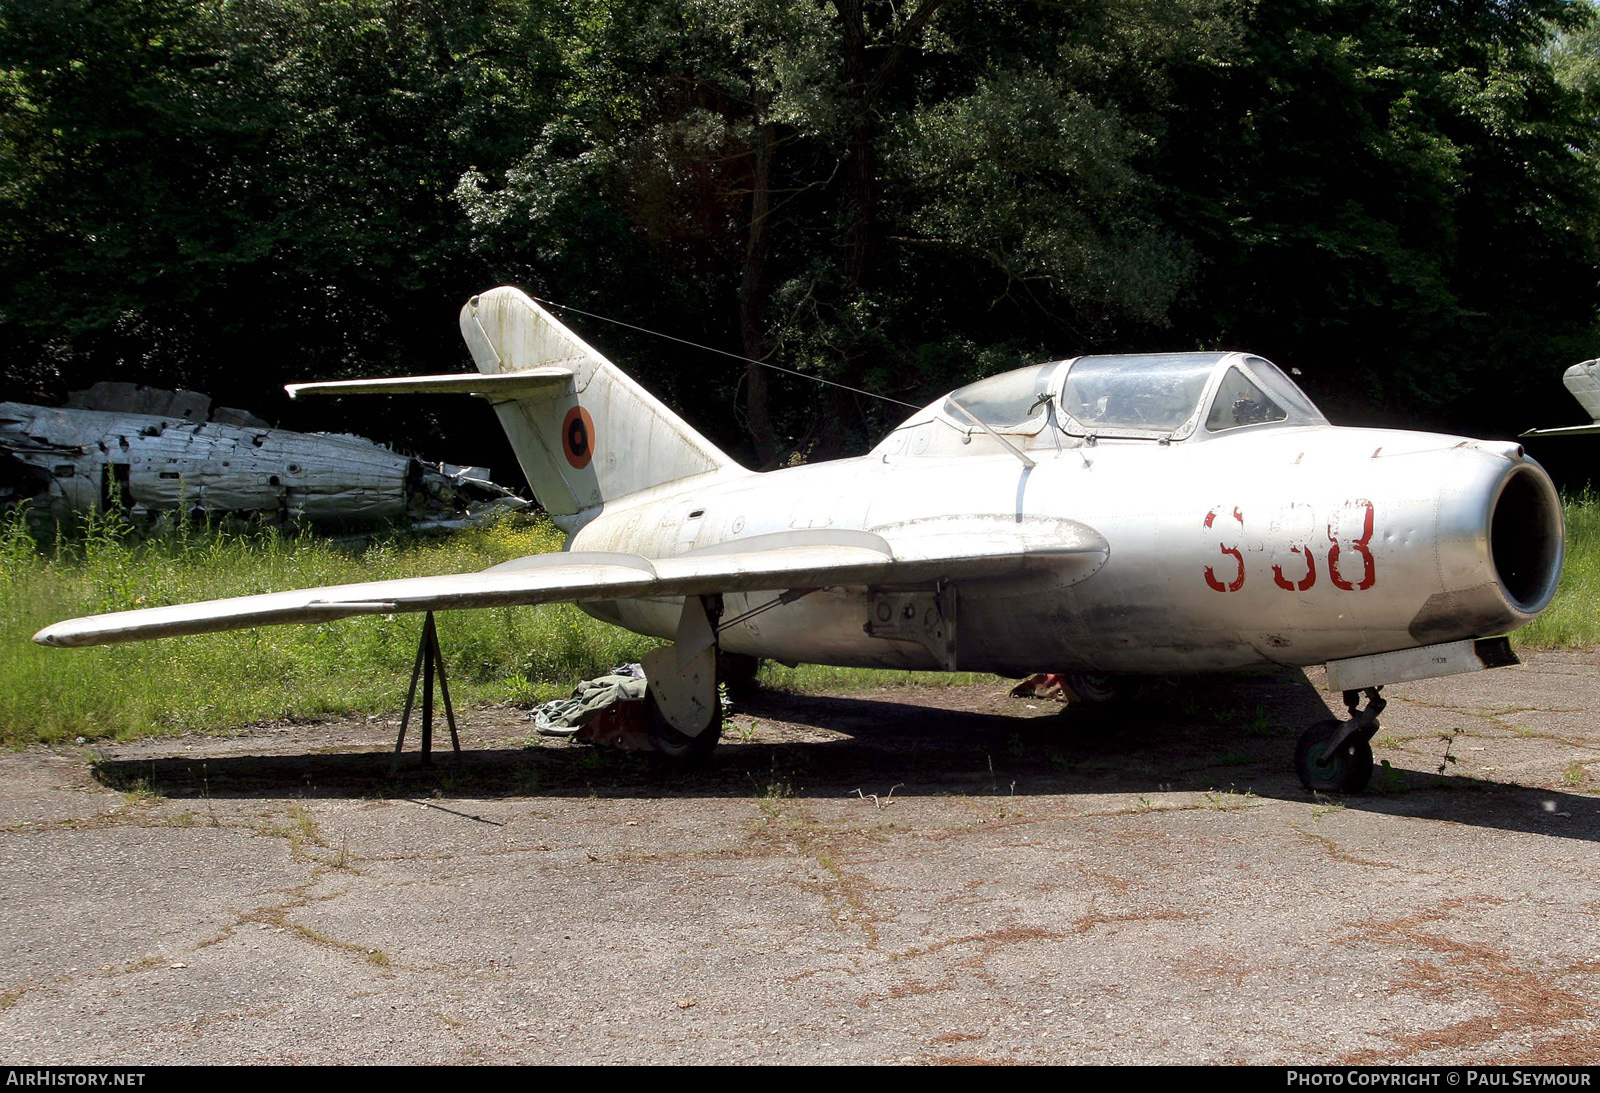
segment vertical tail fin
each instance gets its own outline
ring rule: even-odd
[[[480,373],[505,376],[537,370],[542,377],[569,371],[569,383],[506,384],[504,394],[488,394],[538,501],[555,516],[572,515],[636,491],[693,476],[737,468],[737,464],[520,290],[501,286],[471,299],[461,310],[460,327]]]

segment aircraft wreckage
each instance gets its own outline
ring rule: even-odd
[[[321,521],[362,522],[411,517],[426,526],[452,527],[469,518],[523,509],[532,504],[491,481],[485,469],[425,463],[358,436],[281,430],[244,411],[212,407],[204,394],[104,382],[74,395],[60,408],[0,401],[0,509],[25,504],[34,519],[57,520],[94,509],[119,508],[134,520],[180,510],[192,513],[256,515],[280,522]]]

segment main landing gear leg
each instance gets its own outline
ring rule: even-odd
[[[688,596],[685,601],[673,645],[653,650],[641,659],[647,681],[646,712],[651,742],[657,752],[671,759],[686,761],[704,760],[716,745],[722,732],[722,710],[717,685],[717,652],[716,623],[722,613],[721,596]]]
[[[1351,716],[1348,721],[1329,719],[1311,726],[1298,740],[1295,757],[1296,771],[1302,784],[1309,790],[1350,794],[1363,792],[1370,780],[1373,768],[1373,758],[1370,741],[1379,729],[1378,716],[1387,705],[1379,693],[1380,686],[1359,691],[1345,691],[1342,697]],[[1358,709],[1363,695],[1368,699],[1365,709]]]

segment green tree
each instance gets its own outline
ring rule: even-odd
[[[712,317],[694,333],[750,355],[911,399],[1015,361],[1071,330],[1078,343],[1161,326],[1193,263],[1183,243],[1155,217],[1161,195],[1140,166],[1159,134],[1168,67],[1194,49],[1225,48],[1231,38],[1217,3],[1160,5],[1119,0],[1035,5],[936,0],[902,9],[887,3],[794,4],[775,0],[661,1],[584,7],[585,45],[575,49],[562,129],[500,178],[473,175],[460,193],[487,248],[506,250],[514,233],[572,218],[572,204],[599,200],[622,211],[633,232]],[[859,443],[884,426],[885,413],[834,388],[817,400],[751,366],[742,378],[746,425],[759,462],[770,463],[795,446],[827,456]]]
[[[41,397],[105,376],[197,386],[224,400],[287,414],[276,385],[294,377],[429,371],[462,357],[453,312],[472,291],[509,281],[583,309],[911,401],[1024,360],[1094,351],[1225,345],[1251,347],[1303,368],[1313,393],[1344,415],[1390,412],[1476,430],[1548,387],[1553,364],[1588,354],[1596,310],[1597,122],[1590,9],[1544,0],[1442,4],[1432,0],[912,0],[16,0],[0,7],[0,363],[10,390]],[[572,323],[715,437],[763,464],[860,448],[901,411],[576,317]],[[477,417],[471,405],[404,403],[382,417],[385,439],[420,441]],[[294,424],[344,425],[341,407],[294,409]]]
[[[269,253],[285,231],[269,190],[242,167],[263,160],[281,115],[257,93],[265,77],[262,56],[232,36],[220,7],[179,0],[20,0],[0,7],[0,134],[5,176],[0,188],[0,264],[4,277],[3,317],[13,354],[20,326],[23,340],[58,368],[116,341],[130,354],[163,360],[181,380],[194,378],[199,364],[195,333],[188,319],[220,274]],[[38,388],[51,386],[47,369],[24,365],[10,376]]]
[[[1535,423],[1505,420],[1506,407],[1534,396],[1591,330],[1595,311],[1596,178],[1579,153],[1595,135],[1592,106],[1554,79],[1544,48],[1553,25],[1572,27],[1585,13],[1560,3],[1304,2],[1253,6],[1244,23],[1243,64],[1190,64],[1179,71],[1180,90],[1159,173],[1173,199],[1168,218],[1191,240],[1202,261],[1193,293],[1175,315],[1179,325],[1213,344],[1245,345],[1303,367],[1311,393],[1339,414],[1491,431]]]

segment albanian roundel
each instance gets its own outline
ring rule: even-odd
[[[586,468],[592,460],[594,450],[594,425],[591,415],[580,406],[574,406],[567,412],[562,427],[563,449],[568,462],[576,469]]]

